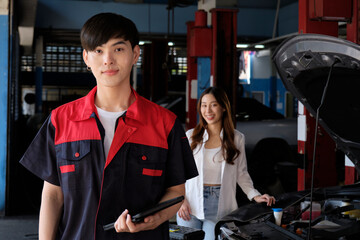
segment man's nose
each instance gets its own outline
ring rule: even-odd
[[[108,53],[105,53],[104,56],[104,65],[112,65],[114,62],[112,54]]]

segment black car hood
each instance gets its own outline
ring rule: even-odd
[[[360,46],[348,41],[334,37],[316,34],[301,34],[286,40],[276,49],[272,57],[279,74],[285,86],[306,108],[314,117],[321,102],[323,92],[331,68],[331,73],[329,83],[323,103],[319,111],[319,122],[335,141],[337,145],[349,158],[354,164],[360,174]]]

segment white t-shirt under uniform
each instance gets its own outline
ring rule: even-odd
[[[126,111],[116,112],[112,112],[106,111],[96,106],[99,118],[101,123],[104,128],[105,132],[104,145],[105,159],[107,159],[108,153],[114,136],[115,130],[115,125],[118,118],[123,115]]]

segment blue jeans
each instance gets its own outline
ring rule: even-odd
[[[197,229],[201,229],[205,232],[205,236],[204,240],[215,240],[215,235],[214,231],[217,220],[216,219],[217,215],[218,205],[220,190],[220,186],[204,186],[204,209],[205,219],[199,219],[192,215],[190,220],[186,221],[177,215],[177,223],[178,225]]]

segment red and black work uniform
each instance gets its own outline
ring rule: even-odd
[[[159,202],[167,188],[181,184],[198,174],[190,147],[182,126],[175,114],[145,99],[132,90],[136,98],[125,114],[118,119],[114,137],[106,160],[103,145],[105,132],[99,120],[94,102],[96,91],[96,86],[87,96],[59,107],[52,112],[36,136],[21,160],[21,164],[43,180],[55,185],[61,186],[64,196],[64,202],[63,211],[59,225],[57,239],[87,239],[134,239],[138,240],[163,239],[169,239],[169,229],[167,221],[154,230],[144,231],[137,233],[116,233],[115,230],[104,231],[102,226],[116,221],[122,212],[126,209],[133,215]]]

